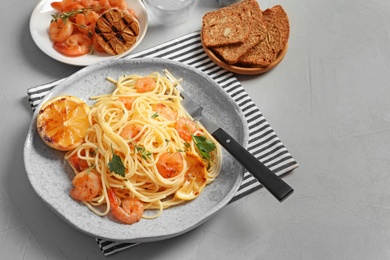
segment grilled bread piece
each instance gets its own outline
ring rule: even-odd
[[[262,13],[258,4],[257,1],[251,1],[246,5],[247,9],[247,14],[250,18],[249,28],[250,32],[250,36],[243,43],[212,48],[214,52],[218,53],[226,62],[230,64],[234,64],[238,62],[239,58],[255,46],[265,39],[266,33],[266,28],[262,20]]]
[[[257,4],[257,0],[245,0],[240,2],[205,14],[202,20],[202,39],[205,46],[210,47],[224,46],[225,45],[242,43],[246,41],[249,35],[250,30],[249,26],[250,22],[251,14],[250,10],[255,2]]]
[[[118,9],[110,9],[103,13],[98,19],[96,23],[95,29],[95,33],[97,37],[97,41],[106,52],[110,54],[115,55],[122,53],[129,49],[136,41],[139,34],[139,25],[137,20],[131,15],[127,11],[123,11]]]
[[[281,5],[277,5],[273,7],[268,9],[263,12],[263,22],[267,28],[265,35],[264,40],[250,50],[239,59],[238,62],[240,64],[252,66],[259,66],[263,67],[267,66],[273,62],[276,58],[280,51],[287,47],[287,44],[290,30],[288,17]]]

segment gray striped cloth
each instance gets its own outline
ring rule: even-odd
[[[224,89],[238,105],[241,109],[248,123],[249,130],[248,151],[278,175],[282,175],[298,167],[298,164],[291,155],[266,120],[260,111],[251,99],[235,76],[231,73],[221,68],[211,61],[203,50],[200,38],[200,32],[198,31],[183,36],[143,51],[128,56],[125,58],[140,58],[144,57],[157,58],[164,58],[174,60],[194,67],[206,73]],[[27,89],[29,101],[33,110],[50,90],[64,79]],[[244,178],[240,187],[231,202],[239,199],[263,187],[249,172],[245,172]],[[106,256],[111,255],[137,245],[137,243],[127,243],[111,241],[95,238],[102,252]]]

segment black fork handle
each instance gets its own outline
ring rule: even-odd
[[[221,128],[219,128],[211,134],[232,156],[236,158],[238,162],[250,172],[273,196],[281,202],[290,196],[294,191],[292,187],[291,187],[278,176],[269,169],[264,165],[243,147]]]

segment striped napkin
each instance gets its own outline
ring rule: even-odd
[[[125,58],[140,58],[144,57],[157,58],[164,58],[174,60],[194,67],[206,73],[224,89],[238,105],[241,109],[248,123],[249,130],[248,151],[278,175],[284,174],[299,166],[291,155],[266,120],[260,111],[251,99],[235,76],[231,73],[221,68],[211,61],[203,50],[200,37],[200,32],[198,31],[183,36],[143,51],[128,56]],[[64,79],[61,79],[54,82],[30,88],[26,91],[33,111],[49,91]],[[263,187],[249,172],[245,172],[243,182],[231,202],[239,199]],[[95,238],[103,254],[107,256],[137,245],[137,243],[127,243],[111,241]]]

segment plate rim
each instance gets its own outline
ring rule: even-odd
[[[44,6],[56,1],[57,0],[40,0],[34,8],[30,16],[29,23],[29,28],[30,34],[36,46],[45,54],[51,58],[65,64],[77,66],[87,66],[106,60],[112,60],[116,59],[130,55],[137,46],[141,43],[145,36],[148,29],[149,19],[145,4],[142,0],[125,0],[129,5],[129,2],[137,4],[137,8],[140,7],[141,12],[136,15],[141,15],[145,21],[139,22],[140,26],[140,33],[135,44],[127,51],[121,54],[113,56],[114,55],[95,54],[93,58],[87,56],[88,54],[78,57],[68,57],[56,52],[52,47],[50,49],[45,45],[50,43],[50,47],[52,44],[47,34],[47,40],[37,31],[47,30],[50,22],[50,20],[47,21],[47,25],[45,28],[41,27],[36,28],[37,21],[41,21],[38,23],[43,23],[41,20],[42,13],[51,15],[55,12],[53,8],[42,10]],[[46,44],[41,43],[42,39]]]
[[[81,74],[86,73],[90,70],[109,65],[114,66],[117,64],[126,63],[149,62],[165,64],[168,63],[175,66],[179,66],[180,68],[189,69],[207,78],[207,80],[213,83],[217,89],[218,92],[223,93],[231,102],[234,105],[241,120],[244,124],[242,129],[247,130],[248,128],[247,123],[244,115],[236,102],[231,98],[229,94],[224,91],[215,81],[204,72],[188,65],[171,60],[162,58],[138,58],[136,59],[125,59],[107,60],[86,67],[76,72],[48,92],[38,105],[35,110],[29,127],[28,132],[24,146],[24,162],[27,176],[35,191],[42,200],[56,213],[69,224],[75,228],[89,235],[109,240],[114,240],[120,242],[129,242],[133,243],[157,241],[180,235],[191,230],[205,222],[228,204],[239,188],[244,177],[244,168],[242,167],[238,170],[237,175],[231,189],[224,198],[221,199],[209,212],[205,212],[206,217],[204,217],[199,221],[195,221],[196,223],[188,226],[179,232],[166,233],[165,235],[156,237],[141,237],[128,239],[96,234],[90,232],[84,228],[76,225],[59,212],[53,205],[46,201],[34,185],[31,179],[33,174],[27,164],[27,159],[29,151],[29,146],[32,146],[32,140],[36,133],[33,129],[36,124],[36,117],[40,107],[41,107],[44,102],[53,97],[54,92],[59,89],[64,88],[68,81],[71,81],[73,77],[76,77]],[[243,131],[241,143],[242,141],[243,146],[247,146],[249,137],[248,131]]]

